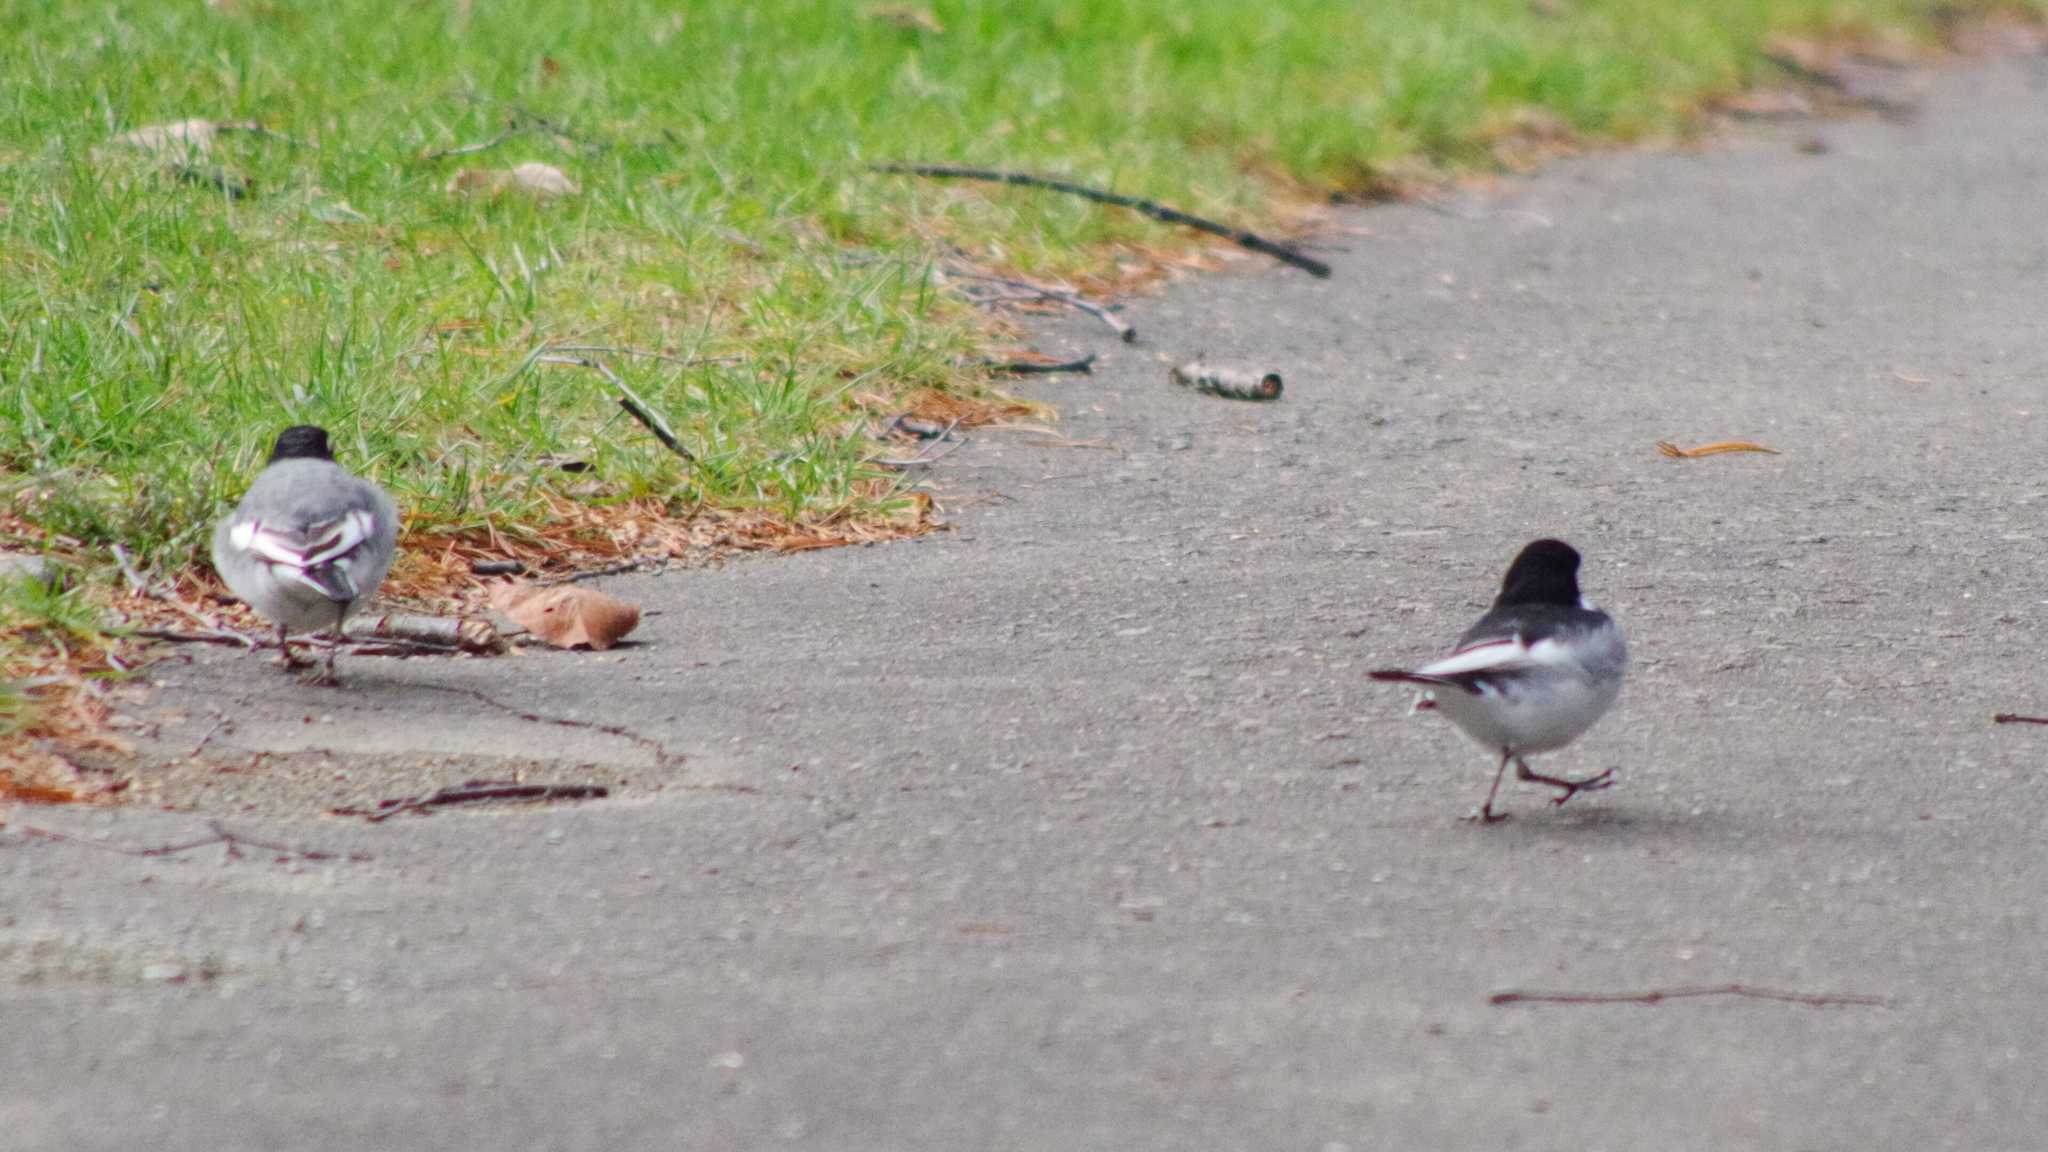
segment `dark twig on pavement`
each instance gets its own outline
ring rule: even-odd
[[[890,458],[875,456],[867,457],[863,462],[886,468],[899,469],[931,465],[956,451],[967,442],[966,438],[947,444],[960,420],[956,417],[934,436],[925,438],[931,442],[915,456],[908,458]],[[948,445],[941,450],[933,451],[941,444]]]
[[[534,362],[582,367],[596,371],[619,392],[618,405],[645,427],[667,448],[686,462],[695,463],[697,459],[690,450],[683,446],[662,418],[654,412],[624,381],[601,360],[583,356],[544,354],[534,358]]]
[[[534,581],[535,587],[550,587],[617,575],[637,572],[666,563],[666,557],[650,557],[618,563],[598,568],[574,571],[561,575]]]
[[[1488,1002],[1496,1006],[1523,1003],[1582,1005],[1617,1004],[1656,1005],[1668,1000],[1725,996],[1792,1003],[1810,1006],[1867,1006],[1888,1007],[1890,1002],[1883,997],[1855,994],[1817,994],[1785,991],[1736,983],[1709,986],[1689,986],[1632,993],[1592,993],[1509,991],[1492,994]]]
[[[1032,375],[1066,373],[1090,374],[1098,356],[1092,353],[1081,358],[1065,362],[1019,361],[983,361],[980,366],[994,374],[1019,375]]]
[[[467,647],[427,640],[362,632],[348,636],[340,650],[355,655],[413,656],[418,655],[490,654],[503,648]],[[276,646],[275,638],[254,636],[222,628],[211,628],[201,631],[153,628],[127,630],[124,635],[173,643],[196,643],[240,646],[251,650]],[[440,618],[420,617],[412,619],[439,624]],[[479,621],[456,621],[451,619],[447,623],[475,624]],[[368,618],[373,624],[376,618]]]
[[[2048,717],[2026,715],[2011,713],[1998,713],[1993,716],[1994,723],[2001,724],[2019,724],[2048,725]]]
[[[224,845],[228,859],[242,859],[242,847],[276,853],[280,859],[365,861],[371,859],[370,855],[354,852],[340,853],[298,848],[229,832],[216,822],[208,821],[210,834],[202,838],[142,849],[129,848],[31,826],[22,826],[21,831],[31,837],[74,844],[133,857],[148,858],[173,856],[186,851],[216,844]]]
[[[335,814],[364,816],[369,823],[381,822],[405,812],[497,800],[521,800],[544,801],[605,798],[609,789],[599,785],[570,785],[524,784],[514,781],[471,780],[459,785],[416,796],[380,801],[375,809],[367,811],[350,808],[333,809]]]
[[[1331,276],[1330,265],[1255,233],[1196,216],[1149,199],[1124,195],[1056,178],[1018,172],[958,166],[885,163],[871,166],[876,172],[946,179],[966,179],[1063,192],[1102,203],[1132,209],[1161,222],[1186,226],[1230,240],[1243,248],[1265,254],[1322,279]]]

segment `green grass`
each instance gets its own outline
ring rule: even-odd
[[[1770,30],[1924,30],[1938,2],[1886,0],[1562,0],[1548,16],[1527,0],[1295,0],[1029,0],[933,3],[940,35],[863,17],[863,3],[474,0],[0,1],[0,479],[30,524],[95,546],[124,540],[146,564],[180,566],[203,556],[210,517],[243,487],[279,426],[314,421],[335,430],[341,456],[391,486],[416,526],[448,531],[529,524],[544,517],[546,493],[753,507],[801,521],[888,510],[882,482],[866,466],[853,395],[977,384],[959,365],[988,343],[986,322],[930,285],[932,254],[955,242],[989,263],[1052,274],[1100,266],[1103,245],[1181,243],[1172,229],[1065,198],[867,175],[864,164],[893,158],[1043,169],[1245,223],[1269,218],[1275,190],[1358,191],[1391,165],[1484,166],[1488,140],[1517,108],[1537,105],[1587,135],[1622,140],[1685,131],[1701,99],[1741,87],[1765,69],[1755,50]],[[742,357],[701,367],[614,360],[702,460],[687,467],[622,418],[594,374],[530,362],[550,340]],[[293,140],[224,135],[211,159],[250,181],[248,198],[168,176],[160,163],[109,145],[121,131],[181,118],[255,119]],[[534,160],[559,165],[583,193],[551,202],[445,194],[453,170]],[[489,138],[522,113],[568,130],[527,132],[480,156],[425,161],[426,151]],[[572,477],[538,463],[550,453],[590,460],[593,471]]]

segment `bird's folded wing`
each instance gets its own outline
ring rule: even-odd
[[[1371,673],[1372,679],[1407,682],[1434,687],[1454,687],[1478,694],[1488,685],[1549,668],[1563,667],[1573,661],[1569,651],[1554,639],[1543,639],[1532,645],[1526,644],[1518,634],[1464,646],[1445,658],[1412,670],[1384,670]]]
[[[234,530],[234,542],[270,562],[300,568],[312,568],[339,560],[358,547],[374,533],[374,523],[369,511],[357,509],[302,533],[268,527],[259,521],[245,522]]]
[[[235,545],[269,563],[279,576],[302,583],[336,601],[354,600],[359,593],[348,563],[356,549],[372,537],[376,526],[370,511],[357,509],[301,533],[271,528],[258,521],[248,521],[235,527],[230,538]]]

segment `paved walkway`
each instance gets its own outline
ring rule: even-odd
[[[1042,386],[1081,448],[985,434],[941,471],[960,530],[911,544],[775,558],[612,586],[658,609],[636,649],[486,662],[355,661],[346,691],[294,688],[226,653],[168,674],[169,744],[194,742],[223,704],[238,721],[216,752],[293,751],[275,772],[219,778],[202,802],[235,833],[374,858],[286,863],[209,848],[146,860],[0,832],[0,1146],[27,1149],[1338,1149],[2037,1149],[2048,1126],[2040,1047],[2048,1029],[2048,731],[1991,725],[1994,710],[2048,711],[2048,97],[2048,66],[2029,60],[1944,76],[1915,120],[1829,123],[1821,156],[1769,134],[1701,154],[1620,154],[1573,162],[1452,213],[1412,205],[1358,213],[1331,282],[1247,264],[1131,308],[1144,340],[1089,377]],[[1573,773],[1617,767],[1619,786],[1556,812],[1522,789],[1497,828],[1461,822],[1489,779],[1485,756],[1362,671],[1434,653],[1480,609],[1513,550],[1540,533],[1580,545],[1588,591],[1628,626],[1638,663],[1618,711],[1550,766]],[[297,798],[460,780],[526,757],[629,785],[588,806],[358,823],[282,815]],[[1890,1007],[1813,1007],[1732,997],[1618,1006],[1491,1006],[1498,990],[1633,991],[1728,982],[1888,998]],[[1281,370],[1286,400],[1254,407],[1170,388],[1156,348]],[[40,826],[139,847],[204,832],[200,814],[36,810]],[[532,724],[426,684],[480,689],[510,705],[626,724],[688,758],[664,770],[631,741]],[[1783,453],[1666,460],[1655,441],[1761,440]],[[1101,332],[1074,326],[1045,341],[1101,348]]]

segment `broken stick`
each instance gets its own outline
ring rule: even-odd
[[[474,617],[437,617],[409,614],[382,613],[350,618],[343,629],[344,639],[360,643],[384,643],[393,641],[482,655],[498,655],[508,651],[509,645],[488,620]]]
[[[697,459],[690,450],[683,446],[664,420],[657,414],[607,365],[601,360],[583,356],[543,354],[534,358],[532,362],[582,367],[596,371],[619,392],[618,403],[621,408],[650,431],[666,448],[687,462],[694,464]]]
[[[1029,360],[1001,361],[984,361],[979,365],[992,374],[1013,375],[1034,375],[1068,373],[1092,374],[1092,368],[1099,356],[1092,353],[1078,359],[1060,362]]]
[[[1282,395],[1283,379],[1278,373],[1249,371],[1233,368],[1208,366],[1197,360],[1170,368],[1169,377],[1174,383],[1203,392],[1226,398],[1256,401],[1276,400]]]
[[[609,789],[599,785],[561,785],[523,784],[513,781],[472,780],[459,785],[416,796],[380,801],[374,811],[346,808],[333,810],[336,814],[362,815],[371,823],[381,822],[404,812],[497,800],[520,800],[543,801],[605,798]]]
[[[1722,996],[1777,1001],[1812,1006],[1865,1006],[1888,1007],[1890,1002],[1882,997],[1857,994],[1822,994],[1793,992],[1736,983],[1708,986],[1689,986],[1632,993],[1592,993],[1509,991],[1492,994],[1487,1001],[1496,1006],[1522,1003],[1537,1003],[1583,1005],[1620,1004],[1656,1005],[1668,1000]]]
[[[1186,226],[1229,240],[1249,250],[1265,254],[1319,278],[1328,278],[1332,271],[1329,265],[1291,248],[1253,233],[1190,214],[1153,200],[1116,193],[1060,179],[1019,172],[947,165],[884,163],[871,166],[871,170],[882,173],[949,179],[965,179],[1058,191],[1115,206],[1132,209],[1161,222]]]

